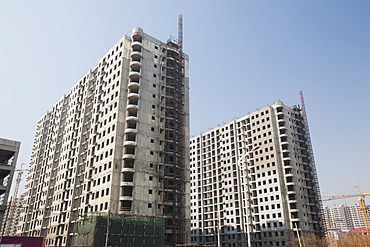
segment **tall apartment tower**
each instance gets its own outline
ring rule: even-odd
[[[187,243],[190,239],[190,216],[189,199],[189,94],[188,55],[182,53],[178,47],[177,43],[170,40],[164,43],[148,35],[140,28],[134,28],[131,37],[125,36],[102,57],[97,66],[86,73],[73,87],[70,92],[61,98],[38,122],[31,160],[25,200],[27,207],[22,228],[23,236],[45,236],[45,246],[71,246],[77,220],[92,212],[108,212],[112,214],[124,214],[165,217],[164,246],[173,246],[177,243]]]
[[[365,229],[366,225],[364,215],[360,208],[360,206],[357,202],[357,204],[349,206],[343,204],[338,207],[331,208],[327,207],[324,208],[324,216],[326,228],[331,228],[344,230],[359,229]],[[367,204],[367,215],[370,215],[370,206]]]
[[[318,195],[318,184],[313,183],[316,172],[310,160],[308,142],[302,115],[299,108],[295,106],[291,108],[278,101],[273,105],[266,107],[239,119],[220,126],[200,135],[194,137],[190,139],[191,215],[191,239],[193,243],[206,244],[216,244],[227,247],[242,246],[290,246],[292,240],[296,234],[314,233],[323,237],[323,227],[320,201]]]

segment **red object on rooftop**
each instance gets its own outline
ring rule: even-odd
[[[363,233],[367,232],[367,229],[352,229],[347,233]]]
[[[20,237],[10,236],[6,236],[2,238],[1,243],[2,244],[21,244],[22,247],[42,247],[43,243],[43,237]]]

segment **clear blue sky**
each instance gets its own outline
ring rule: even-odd
[[[228,121],[280,100],[291,106],[299,103],[299,91],[303,89],[322,194],[326,195],[349,194],[357,192],[351,188],[356,185],[362,186],[364,192],[370,192],[370,167],[368,155],[370,151],[370,82],[370,1],[361,0],[353,1],[295,1],[291,0],[273,1],[157,1],[86,1],[0,1],[0,28],[1,32],[0,59],[0,137],[22,141],[19,163],[29,162],[37,120],[59,100],[85,72],[96,65],[101,56],[123,36],[130,33],[133,27],[142,27],[146,33],[164,41],[171,35],[177,36],[177,18],[180,13],[184,15],[184,50],[190,57],[191,111],[191,134],[195,135]]]

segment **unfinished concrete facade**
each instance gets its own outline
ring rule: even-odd
[[[103,56],[96,67],[88,72],[75,84],[70,92],[61,99],[39,120],[32,154],[25,201],[27,208],[23,221],[22,234],[28,236],[45,236],[45,246],[70,246],[75,228],[75,222],[83,216],[92,212],[109,212],[115,214],[125,213],[129,214],[165,217],[165,246],[173,246],[178,243],[187,243],[190,239],[189,227],[190,223],[189,194],[189,93],[188,56],[179,51],[173,42],[164,43],[144,33],[141,28],[134,28],[131,37],[125,36]],[[180,53],[183,59],[178,60]]]
[[[320,203],[317,192],[318,185],[313,182],[315,173],[314,168],[310,162],[307,138],[301,113],[298,107],[289,108],[279,101],[272,105],[259,110],[235,121],[222,125],[203,134],[191,138],[190,143],[191,199],[191,233],[193,243],[206,244],[217,244],[224,247],[245,246],[288,246],[297,231],[301,233],[314,233],[323,237],[322,216],[320,212]]]
[[[16,141],[0,138],[0,226],[3,226],[4,215],[7,207],[8,198],[9,198],[10,189],[16,165],[21,143]]]

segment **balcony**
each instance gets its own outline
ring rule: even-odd
[[[282,129],[286,130],[287,129],[285,125],[281,126],[280,125],[278,129],[280,130],[284,130]]]
[[[122,172],[126,172],[133,173],[135,172],[135,169],[130,167],[123,167],[122,170]]]
[[[136,146],[136,144],[137,146],[136,141],[124,141],[123,145],[124,143],[124,146]]]
[[[141,66],[141,62],[137,61],[133,61],[130,63],[130,67],[134,70],[136,70],[136,68],[140,68]]]
[[[288,198],[288,201],[293,203],[297,203],[298,202],[295,198],[291,198],[293,199]]]
[[[126,121],[136,121],[137,122],[138,121],[138,117],[136,116],[127,116],[126,119]]]
[[[137,46],[142,47],[142,43],[139,41],[134,41],[131,43],[131,47]]]
[[[128,201],[133,201],[133,197],[131,196],[120,196],[120,200],[126,200],[124,201],[130,200]],[[126,210],[121,210],[124,211]]]
[[[129,73],[129,77],[133,79],[139,79],[141,77],[141,73],[136,71],[132,71]]]
[[[140,88],[140,84],[138,82],[134,82],[132,81],[128,83],[128,87],[129,89],[132,88]]]
[[[280,134],[280,137],[288,137],[288,136],[285,132],[284,134]]]
[[[125,133],[132,133],[137,134],[138,130],[137,132],[137,129],[130,128],[126,128],[125,131]]]
[[[126,110],[133,109],[139,110],[139,106],[138,105],[130,104],[128,106],[127,104]]]
[[[142,38],[143,30],[139,27],[135,27],[132,32],[132,36],[131,37],[134,42],[136,41],[138,42],[142,42]]]
[[[133,154],[123,154],[122,159],[135,159],[135,155]]]
[[[122,181],[121,184],[121,186],[132,186],[133,187],[134,186],[134,182],[132,182]]]
[[[288,174],[287,172],[285,176],[288,177],[294,177],[294,174],[290,172]]]
[[[127,97],[129,99],[133,98],[138,99],[139,98],[139,94],[135,93],[129,93]]]
[[[139,52],[132,52],[131,55],[131,60],[134,61],[140,62],[141,60],[142,54]]]
[[[291,182],[286,182],[286,186],[293,185],[295,185],[294,181],[289,181]],[[289,191],[288,190],[288,192],[289,192]]]

